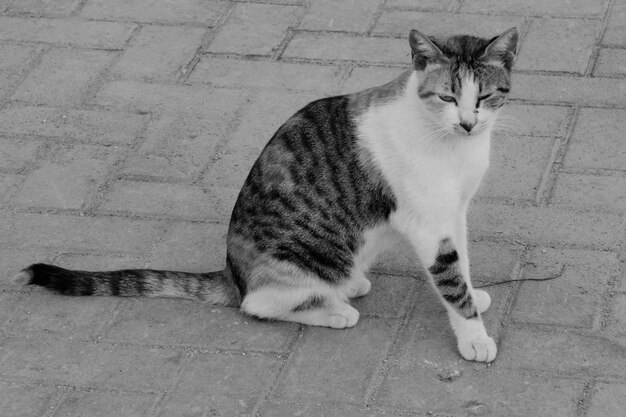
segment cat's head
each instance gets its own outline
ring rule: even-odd
[[[498,109],[504,104],[510,89],[510,75],[517,48],[518,33],[516,28],[512,28],[490,40],[469,36],[454,36],[442,41],[430,38],[415,29],[410,32],[409,41],[412,51],[414,68],[419,72],[418,96],[430,113],[437,128],[463,135],[474,135],[491,128],[495,121]]]

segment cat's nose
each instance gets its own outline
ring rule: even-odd
[[[462,121],[460,122],[460,126],[464,128],[468,133],[471,132],[472,128],[476,125],[476,122],[472,122]]]

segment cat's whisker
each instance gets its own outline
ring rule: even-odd
[[[524,133],[528,133],[529,130],[527,126],[515,117],[508,115],[500,115],[496,120],[494,124],[494,130],[499,131],[511,132]]]
[[[445,128],[439,128],[433,131],[432,131],[428,134],[422,138],[422,140],[431,142],[436,141],[440,139],[445,136],[448,132],[449,131]]]

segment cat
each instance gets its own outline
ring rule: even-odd
[[[62,294],[170,297],[191,298],[218,305],[239,307],[244,314],[262,319],[275,319],[335,328],[347,328],[356,325],[360,315],[348,300],[369,293],[371,285],[365,274],[379,253],[392,245],[395,232],[409,240],[445,307],[458,342],[459,353],[467,360],[493,362],[497,352],[496,343],[487,333],[481,317],[492,301],[484,290],[474,289],[470,280],[466,225],[467,207],[489,165],[490,132],[511,88],[511,70],[517,49],[518,31],[514,27],[491,40],[465,35],[436,40],[412,29],[409,36],[413,67],[388,84],[351,94],[321,99],[306,105],[277,130],[251,169],[234,206],[228,232],[226,266],[223,271],[204,273],[144,270],[97,272],[76,271],[45,264],[33,264],[15,276],[17,282],[46,287]]]

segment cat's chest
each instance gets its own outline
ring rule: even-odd
[[[396,163],[386,168],[390,175],[389,180],[393,183],[392,187],[412,201],[426,201],[433,203],[450,204],[454,205],[467,203],[475,192],[489,165],[489,137],[484,138],[472,138],[463,143],[457,143],[453,145],[442,143],[440,147],[425,149],[421,148],[398,153]]]

